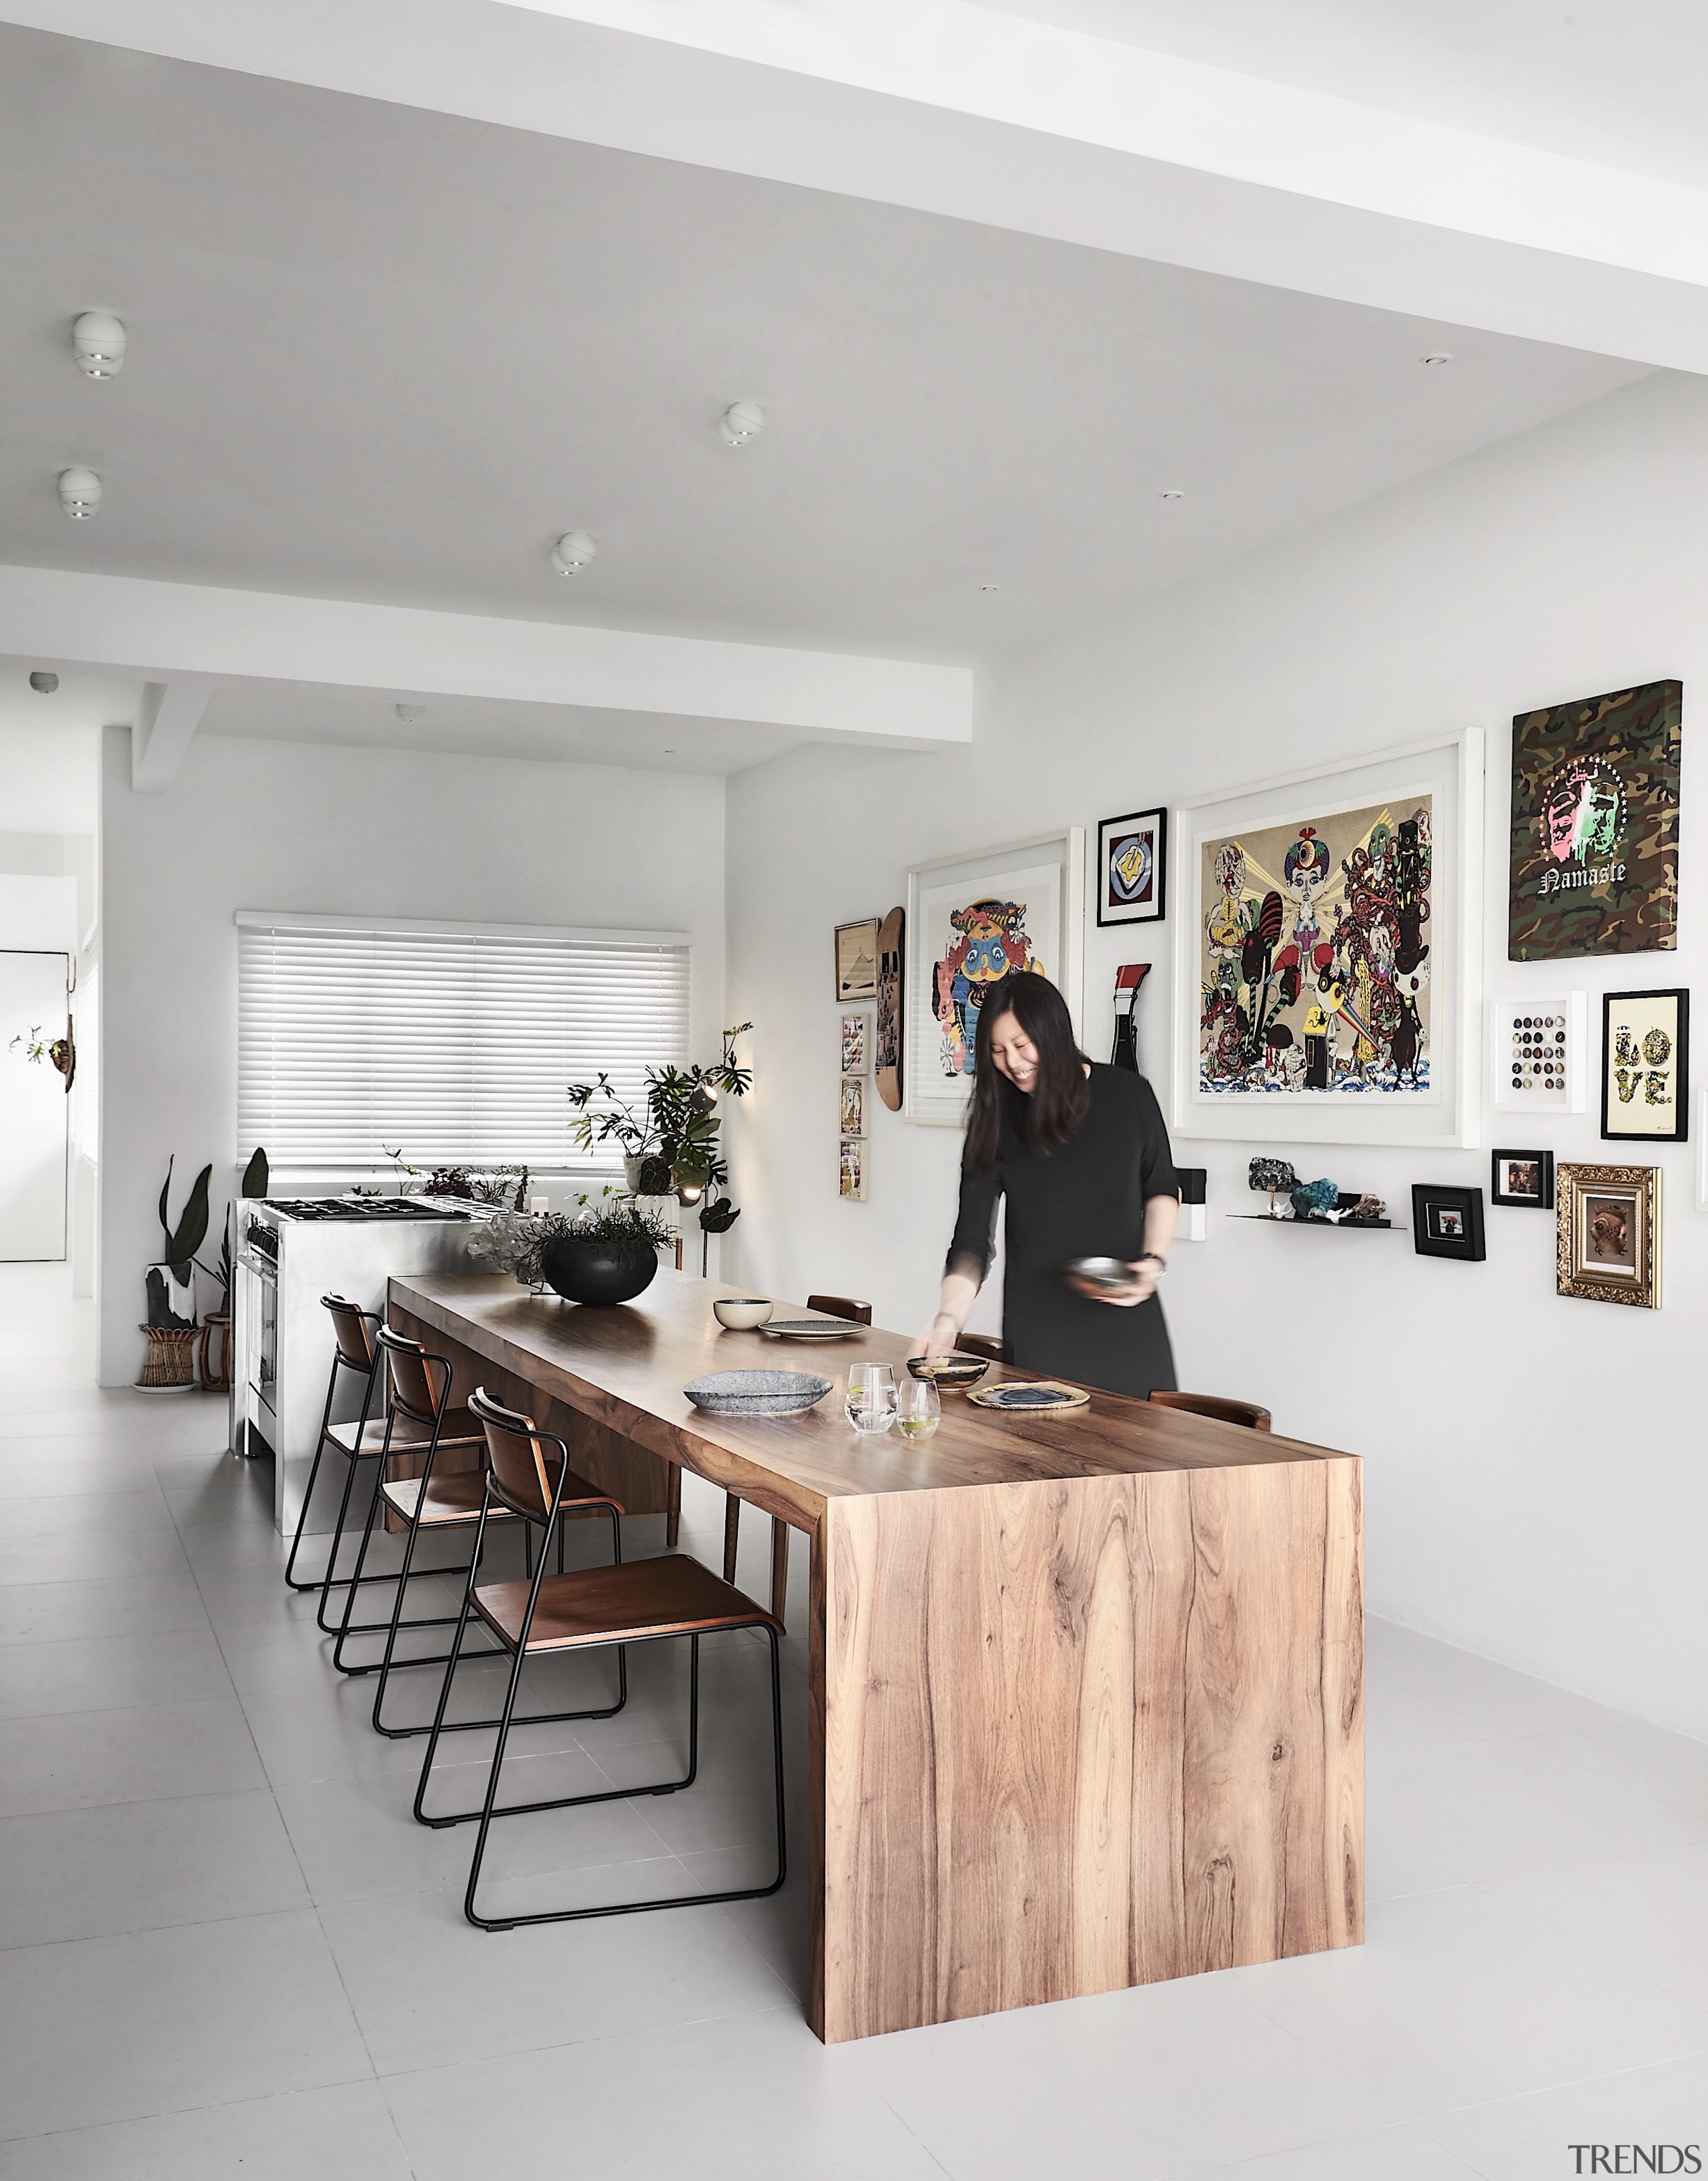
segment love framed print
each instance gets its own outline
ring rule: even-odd
[[[1689,991],[1683,988],[1604,994],[1601,1067],[1601,1134],[1604,1140],[1684,1143],[1689,1135]]]
[[[1164,808],[1102,821],[1099,828],[1097,923],[1102,927],[1162,919],[1166,912],[1166,868],[1167,810]]]

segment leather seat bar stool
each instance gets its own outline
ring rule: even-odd
[[[335,1344],[319,1437],[284,1573],[285,1582],[295,1591],[320,1590],[322,1607],[328,1589],[344,1587],[351,1578],[333,1574],[344,1536],[357,1458],[377,1450],[377,1436],[366,1444],[381,1362],[372,1329],[379,1322],[377,1315],[339,1295],[327,1295],[321,1299],[332,1320]],[[322,1576],[309,1580],[297,1580],[295,1569],[321,1466],[328,1445],[347,1460],[344,1488],[331,1550]],[[332,1425],[331,1414],[339,1388],[341,1372],[356,1373],[363,1381],[360,1418],[353,1424]]]
[[[1170,1389],[1154,1389],[1149,1396],[1150,1403],[1264,1432],[1271,1431],[1271,1412],[1259,1405],[1234,1399],[1179,1392]]]
[[[451,1373],[446,1359],[428,1354],[422,1344],[382,1327],[377,1337],[390,1364],[395,1409],[416,1423],[432,1422],[436,1427],[420,1477],[389,1481],[382,1471],[369,1517],[369,1535],[379,1509],[384,1508],[409,1525],[392,1618],[387,1631],[372,1717],[375,1730],[389,1739],[411,1738],[429,1732],[428,1725],[387,1725],[382,1712],[389,1677],[394,1669],[447,1663],[450,1654],[395,1658],[396,1637],[405,1629],[456,1625],[458,1615],[405,1620],[401,1610],[416,1543],[422,1532],[473,1532],[480,1526],[485,1494],[486,1442],[484,1428],[466,1408],[449,1414],[474,1426],[471,1435],[453,1438],[444,1434]],[[621,1560],[620,1503],[571,1471],[563,1480],[559,1495],[561,1516],[608,1514],[611,1521],[614,1563]],[[476,1469],[436,1473],[437,1457],[448,1445],[478,1445],[482,1458]],[[532,1576],[532,1534],[525,1518],[499,1508],[488,1521],[524,1526],[525,1566]],[[525,1715],[517,1724],[548,1724],[570,1718],[609,1716],[609,1709],[595,1711]],[[557,1568],[563,1572],[563,1520],[557,1526]],[[456,1731],[499,1724],[494,1720],[455,1722]]]
[[[785,1618],[788,1566],[788,1526],[778,1517],[772,1516],[771,1612],[780,1624]],[[840,1317],[870,1327],[873,1312],[870,1302],[843,1296],[819,1294],[807,1297],[807,1309]],[[741,1502],[736,1494],[726,1494],[723,1569],[724,1582],[733,1584],[736,1577]]]
[[[570,1472],[565,1443],[537,1430],[530,1418],[502,1407],[477,1389],[469,1404],[487,1430],[489,1460],[483,1504],[462,1614],[449,1663],[413,1807],[417,1821],[437,1829],[473,1821],[478,1825],[464,1904],[468,1921],[491,1930],[759,1897],[778,1891],[786,1875],[783,1759],[778,1621],[697,1561],[682,1554],[567,1573],[548,1573],[547,1544],[561,1519]],[[478,1911],[477,1891],[491,1825],[504,1817],[680,1792],[693,1785],[697,1771],[699,1647],[702,1636],[746,1627],[763,1629],[769,1646],[777,1858],[776,1875],[763,1885],[713,1893],[697,1892],[610,1905],[488,1918]],[[625,1688],[627,1643],[684,1638],[690,1643],[689,1747],[685,1775],[653,1785],[501,1806],[496,1798],[523,1665],[530,1658],[615,1647]],[[423,1809],[464,1635],[472,1614],[511,1655],[513,1661],[483,1801],[480,1809],[429,1816]],[[536,1570],[528,1582],[477,1582],[481,1540],[487,1521],[500,1509],[544,1527]]]

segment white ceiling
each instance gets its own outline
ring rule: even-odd
[[[1165,52],[1584,160],[1698,186],[1708,183],[1708,138],[1702,122],[1703,86],[1708,80],[1708,9],[1694,0],[978,0],[1000,12]]]
[[[938,217],[6,27],[0,29],[0,556],[16,563],[972,664],[1056,634],[1643,374],[1631,364],[1142,262]],[[69,320],[91,304],[118,310],[132,330],[130,362],[111,384],[82,380],[68,355]],[[218,698],[213,731],[311,732],[310,704],[253,690]],[[107,495],[96,522],[72,526],[56,506],[54,475],[71,461],[101,471]],[[764,437],[735,454],[714,433],[719,409],[740,395],[768,406]],[[571,584],[548,568],[551,539],[570,526],[594,533],[600,557]],[[517,718],[505,729],[525,741],[552,723]],[[1425,370],[1419,356],[1446,347],[1455,363]],[[614,723],[583,721],[596,747]]]

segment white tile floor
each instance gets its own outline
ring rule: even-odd
[[[488,1936],[460,1919],[469,1833],[426,1831],[408,1817],[421,1743],[382,1742],[366,1724],[372,1684],[333,1676],[305,1601],[284,1593],[266,1477],[223,1456],[223,1404],[98,1393],[88,1378],[89,1317],[57,1269],[1,1267],[0,1289],[0,2181],[471,2179],[541,2170],[603,2176],[989,2181],[1061,2174],[1216,2181],[1538,2181],[1575,2170],[1569,2144],[1708,2141],[1708,1750],[1388,1625],[1369,1628],[1369,1940],[1364,1948],[824,2050],[802,2021],[801,1878],[776,1899]],[[745,1883],[763,1858],[769,1761],[763,1647],[741,1636],[708,1646],[702,1781],[692,1795],[516,1820],[494,1833],[493,1897],[519,1904]],[[662,1654],[636,1654],[630,1709],[614,1720],[520,1735],[526,1775],[571,1786],[659,1779],[680,1761],[681,1707]],[[794,1814],[803,1812],[804,1676],[798,1637],[785,1672]],[[686,1543],[716,1561],[722,1502],[689,1482]],[[767,1525],[749,1518],[743,1581],[762,1585]],[[482,1737],[466,1735],[446,1795],[477,1780]],[[430,1703],[435,1672],[398,1683],[402,1704]],[[632,1550],[658,1549],[661,1525],[635,1522]]]

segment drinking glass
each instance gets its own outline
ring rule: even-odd
[[[850,1367],[847,1378],[845,1406],[849,1421],[858,1432],[873,1435],[887,1432],[895,1418],[897,1398],[896,1384],[891,1367],[880,1363],[857,1363]]]
[[[902,1437],[911,1442],[923,1442],[935,1434],[940,1420],[940,1398],[932,1380],[916,1380],[910,1376],[900,1384],[897,1422]]]

